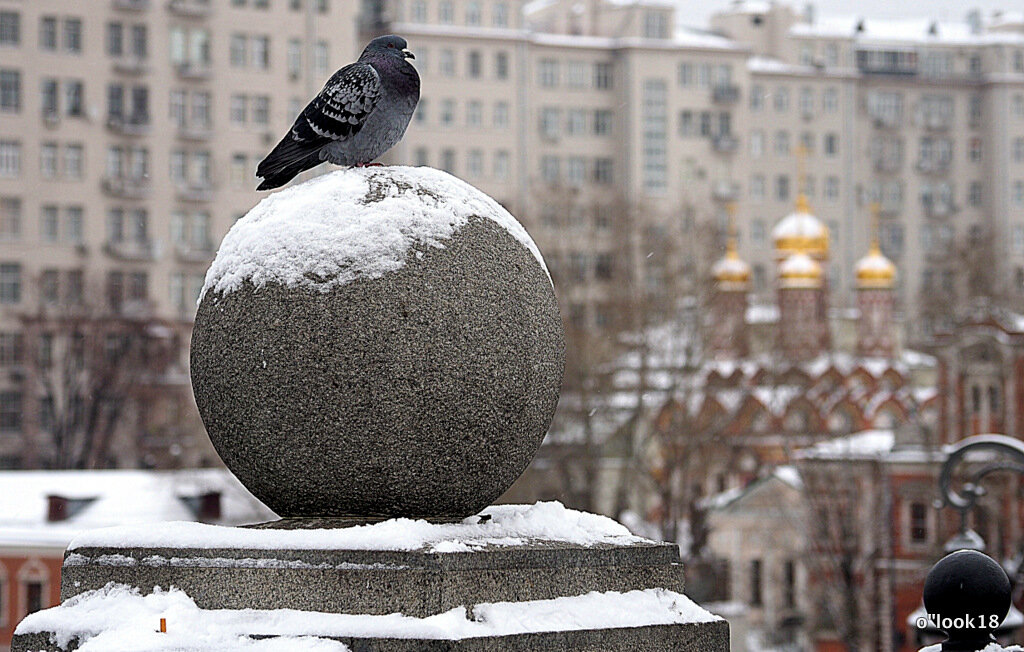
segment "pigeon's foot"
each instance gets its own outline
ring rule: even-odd
[[[380,163],[359,163],[361,164],[357,164],[353,167],[361,168],[366,167],[383,167],[384,165]]]

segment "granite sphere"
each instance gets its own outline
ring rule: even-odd
[[[552,284],[539,252],[522,227],[493,199],[449,175],[432,169],[391,167],[338,171],[267,197],[229,231],[207,276],[192,335],[191,370],[194,394],[208,434],[226,465],[257,498],[283,517],[462,517],[474,514],[499,497],[525,469],[541,444],[556,407],[564,366],[564,335]]]

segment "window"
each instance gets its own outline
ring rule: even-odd
[[[148,57],[148,33],[145,25],[134,25],[132,28],[132,53],[135,58],[140,59],[144,59]]]
[[[40,18],[40,26],[39,45],[41,50],[53,51],[57,51],[57,20],[55,17],[45,16]]]
[[[64,20],[63,27],[63,46],[64,50],[70,53],[81,53],[82,49],[82,20],[75,18],[69,18]]]
[[[482,123],[482,103],[474,100],[467,103],[467,119],[466,117],[467,126],[474,127],[479,127]]]
[[[928,542],[928,513],[927,504],[920,502],[912,502],[910,505],[910,519],[909,528],[910,542],[919,544]],[[973,389],[977,390],[977,386]]]
[[[813,116],[814,110],[814,98],[813,89],[804,87],[800,92],[799,102],[801,115],[806,118]]]
[[[479,78],[482,73],[481,52],[474,50],[469,52],[468,59],[468,73],[471,78]]]
[[[792,560],[786,560],[784,564],[783,593],[783,601],[786,608],[792,609],[797,606],[796,585],[796,563]]]
[[[507,2],[501,1],[503,2],[497,2],[493,7],[493,22],[495,27],[508,27],[508,20],[509,14]]]
[[[776,88],[776,90],[774,97],[774,107],[777,112],[784,112],[788,110],[789,106],[789,93],[788,89],[784,87]]]
[[[825,135],[824,142],[824,152],[827,157],[835,157],[838,153],[838,135],[833,133],[829,133]]]
[[[21,300],[21,265],[17,263],[0,263],[0,304],[18,304]]]
[[[454,175],[456,166],[456,155],[454,150],[450,149],[445,149],[442,153],[442,162],[441,169]]]
[[[539,62],[539,85],[546,88],[552,88],[558,86],[558,62],[554,60],[546,59]]]
[[[661,193],[667,188],[668,166],[666,145],[668,124],[666,83],[659,79],[647,79],[643,86],[643,104],[642,108],[644,187],[649,192]]]
[[[694,67],[692,63],[688,62],[682,62],[678,65],[677,72],[677,78],[679,86],[684,87],[692,86],[694,82]]]
[[[567,65],[567,85],[571,88],[585,88],[590,80],[588,74],[588,68],[585,63],[577,61],[570,61]]]
[[[774,145],[774,150],[776,155],[784,156],[790,154],[790,144],[789,133],[786,131],[778,131],[775,136]]]
[[[414,113],[414,119],[417,124],[425,124],[427,120],[427,112],[428,102],[427,98],[421,98],[417,104]]]
[[[246,97],[243,95],[232,95],[230,101],[230,120],[232,124],[239,125],[244,125],[246,121],[247,105]]]
[[[470,26],[478,26],[481,22],[481,11],[480,2],[477,0],[470,0],[466,7],[466,24]]]
[[[582,157],[574,156],[568,158],[567,165],[567,172],[566,176],[568,184],[572,186],[579,186],[583,184],[586,176],[586,165],[585,161]]]
[[[20,72],[16,70],[0,69],[0,111],[7,112],[16,112],[20,111],[21,103],[21,79]]]
[[[65,106],[66,114],[71,117],[82,117],[84,114],[84,91],[82,81],[72,80],[65,82]]]
[[[972,181],[969,186],[968,195],[968,200],[971,205],[977,207],[981,206],[983,202],[983,190],[982,183],[978,181]]]
[[[497,79],[507,79],[509,75],[509,58],[507,52],[499,52],[495,54],[495,75]]]
[[[16,177],[20,175],[21,165],[21,145],[20,141],[5,140],[0,140],[0,177]]]
[[[41,209],[40,236],[42,241],[48,243],[57,243],[59,236],[59,231],[58,210],[57,206],[51,205],[43,205]]]
[[[442,105],[440,119],[441,126],[450,126],[454,123],[455,107],[455,101],[450,99],[446,99],[442,101]]]
[[[314,47],[313,66],[316,74],[321,76],[326,74],[329,66],[329,50],[327,42],[323,41],[318,41]]]
[[[582,109],[571,109],[568,111],[567,130],[567,135],[583,135],[586,131],[586,112]]]
[[[765,100],[765,91],[763,86],[754,84],[751,88],[750,95],[750,108],[752,112],[758,112],[763,109]]]
[[[660,11],[650,10],[645,12],[644,21],[644,37],[649,38],[660,39],[667,38],[668,32],[666,14]]]
[[[609,135],[612,133],[612,111],[605,109],[598,109],[594,111],[593,126],[593,133],[598,136]]]
[[[493,126],[497,128],[506,128],[509,124],[509,103],[501,101],[496,103],[495,102],[493,116]]]
[[[0,431],[17,431],[21,429],[22,419],[22,406],[23,400],[21,392],[13,391],[4,391],[0,393]]]
[[[596,63],[594,67],[594,87],[603,90],[611,89],[613,86],[613,77],[612,64],[608,63]]]
[[[108,23],[106,33],[106,50],[108,55],[114,57],[119,57],[123,55],[124,51],[124,27],[122,23]]]
[[[21,233],[22,211],[22,202],[20,198],[14,197],[0,197],[0,240],[16,240],[20,239]]]
[[[1020,163],[1024,162],[1024,137],[1018,137],[1014,139],[1012,149],[1012,154],[1014,162]]]
[[[761,175],[753,175],[750,180],[749,191],[750,199],[754,201],[763,201],[765,194],[765,178]]]
[[[750,581],[749,585],[750,591],[750,605],[757,607],[762,606],[762,585],[763,581],[762,572],[762,562],[759,558],[750,561]]]
[[[468,176],[475,178],[479,177],[483,175],[483,154],[481,150],[474,149],[469,151],[467,159],[467,170]]]
[[[451,77],[455,75],[455,61],[454,52],[449,49],[442,50],[440,55],[439,70],[441,75],[444,76]]]
[[[595,159],[594,164],[594,182],[600,185],[609,185],[613,183],[613,159],[604,157]]]
[[[776,179],[775,190],[776,188],[776,199],[779,201],[788,201],[790,196],[790,190],[789,177],[786,175],[778,175]]]
[[[553,184],[559,183],[560,175],[560,162],[558,158],[553,156],[543,156],[541,162],[542,177],[544,181]]]
[[[252,120],[254,124],[264,126],[269,124],[270,103],[270,98],[267,96],[255,96],[250,99]]]
[[[969,142],[969,160],[972,162],[980,162],[982,159],[982,139],[978,137],[973,137]],[[1024,139],[1017,138],[1017,141],[1020,141],[1023,146],[1024,144]],[[1015,160],[1021,160],[1016,158],[1016,141],[1015,144],[1015,150],[1014,154]]]
[[[264,70],[269,69],[270,61],[270,52],[269,37],[265,36],[256,36],[251,39],[250,48],[251,46],[251,62],[253,67],[257,69]]]
[[[559,135],[559,125],[561,113],[558,108],[550,107],[545,107],[541,109],[540,127],[540,131],[545,137],[554,138]]]
[[[750,132],[749,139],[750,156],[755,159],[759,158],[763,155],[764,149],[764,133],[758,129],[754,131]]]
[[[495,153],[493,165],[493,174],[496,179],[501,180],[505,180],[509,178],[510,164],[510,153],[506,150],[499,150]]]
[[[20,43],[20,17],[18,13],[9,11],[0,11],[0,46],[18,46]]]
[[[412,22],[421,23],[425,23],[427,20],[427,9],[425,0],[414,0],[411,9],[411,18]]]
[[[442,0],[439,4],[439,22],[443,24],[450,24],[453,22],[454,14],[453,6],[451,0]]]
[[[823,92],[822,99],[822,108],[824,113],[835,113],[838,109],[838,91],[836,88],[830,87]]]
[[[230,38],[230,62],[233,67],[245,67],[247,60],[247,37],[243,34],[233,34]]]

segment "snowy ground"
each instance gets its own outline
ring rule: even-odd
[[[647,539],[632,535],[626,527],[606,517],[568,509],[558,502],[542,502],[532,505],[500,505],[487,508],[483,514],[490,517],[487,521],[476,515],[456,524],[433,524],[422,520],[394,519],[374,524],[338,529],[308,530],[278,530],[234,528],[190,522],[165,523],[157,527],[149,525],[104,528],[83,533],[70,542],[68,550],[92,547],[114,547],[208,549],[307,550],[372,550],[446,552],[467,552],[491,546],[519,546],[534,541],[554,542],[591,546],[602,544],[624,545],[650,543]]]
[[[402,615],[354,615],[284,610],[207,610],[198,608],[190,597],[178,589],[143,595],[136,589],[111,583],[104,588],[73,597],[60,606],[33,614],[20,623],[15,634],[54,633],[58,645],[65,647],[76,635],[82,642],[79,652],[122,650],[249,650],[261,652],[287,650],[320,652],[346,650],[343,644],[308,636],[347,637],[375,637],[449,640],[528,633],[706,622],[720,620],[681,594],[661,589],[599,593],[546,600],[476,604],[469,609],[461,607],[426,618],[415,618]],[[159,632],[160,618],[166,619],[166,633]],[[251,636],[270,635],[279,638],[259,640]]]

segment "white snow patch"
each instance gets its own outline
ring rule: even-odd
[[[483,523],[477,515],[455,524],[433,524],[426,521],[403,518],[372,524],[338,529],[292,530],[233,528],[190,522],[165,523],[160,526],[128,526],[105,528],[82,533],[69,543],[68,550],[92,547],[285,549],[292,550],[328,549],[365,550],[420,550],[428,552],[464,552],[491,546],[518,546],[530,541],[560,542],[589,546],[604,544],[642,544],[650,541],[631,534],[627,528],[607,517],[568,509],[558,502],[543,502],[532,505],[501,505],[488,507],[483,513],[492,517]]]
[[[266,197],[229,229],[207,274],[199,301],[210,290],[225,294],[237,290],[247,281],[259,288],[268,283],[314,288],[323,291],[363,278],[377,278],[402,267],[414,250],[431,247],[439,248],[473,218],[491,219],[525,246],[547,272],[541,253],[520,223],[497,202],[479,190],[449,174],[432,168],[392,166],[383,168],[347,168],[323,175]],[[368,195],[384,189],[386,196],[368,201]]]
[[[610,592],[535,601],[475,604],[469,612],[464,606],[421,619],[396,613],[387,615],[356,615],[289,610],[210,610],[200,609],[186,593],[174,588],[142,596],[138,589],[110,583],[105,588],[76,595],[62,605],[27,616],[19,625],[15,634],[54,633],[57,644],[63,647],[76,635],[85,641],[79,652],[119,649],[169,650],[174,649],[262,650],[270,649],[307,650],[345,650],[341,645],[297,636],[410,638],[446,640],[540,632],[596,629],[720,621],[683,595],[662,589],[637,590],[625,593]],[[276,648],[257,647],[252,635],[279,636]],[[167,633],[157,632],[160,617],[167,620]]]

